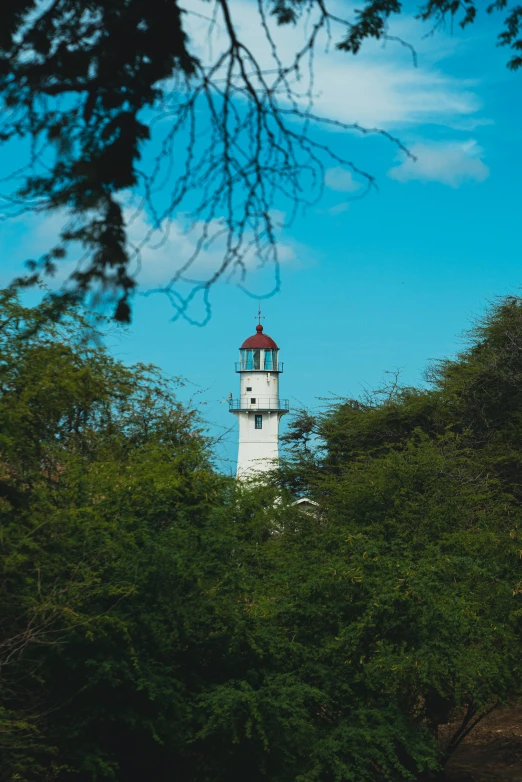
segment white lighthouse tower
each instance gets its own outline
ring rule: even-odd
[[[244,341],[240,348],[240,360],[235,366],[240,378],[240,394],[239,399],[229,399],[230,411],[237,415],[239,426],[239,441],[237,471],[237,478],[253,477],[257,473],[273,469],[278,458],[279,425],[282,415],[290,410],[288,400],[279,399],[279,376],[283,370],[283,365],[279,363],[279,349],[275,341],[263,332],[261,311],[259,311],[256,333]]]

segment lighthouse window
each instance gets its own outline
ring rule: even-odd
[[[261,351],[259,350],[254,350],[253,353],[253,366],[254,370],[259,370],[260,368],[260,355]]]
[[[275,370],[275,351],[271,350],[265,350],[265,370],[270,371]]]
[[[255,418],[255,429],[262,429],[262,415],[256,415]]]
[[[251,404],[255,404],[256,402],[256,398],[251,398]]]
[[[252,387],[246,387],[246,391],[249,392],[250,390],[250,392],[252,391]]]
[[[241,370],[251,370],[254,368],[252,355],[253,351],[248,349],[240,351],[241,359]]]

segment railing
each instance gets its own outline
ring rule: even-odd
[[[268,368],[261,366],[255,367],[253,361],[251,362],[235,362],[235,371],[238,372],[261,371],[265,372],[282,373],[284,364],[283,363],[273,364]]]
[[[274,411],[284,412],[289,411],[289,400],[269,398],[270,399],[259,399],[254,403],[250,403],[248,399],[228,399],[230,412],[240,411],[244,410],[261,411]]]

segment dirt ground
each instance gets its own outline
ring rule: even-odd
[[[459,747],[449,765],[447,777],[448,782],[522,782],[522,705],[517,708],[508,708],[496,710],[481,722]]]

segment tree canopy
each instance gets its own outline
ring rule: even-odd
[[[10,288],[0,298],[0,776],[8,782],[142,780],[153,771],[156,780],[268,779],[278,782],[367,782],[438,779],[456,747],[487,713],[521,695],[521,506],[520,485],[522,300],[505,299],[493,307],[470,335],[469,347],[459,356],[432,367],[426,388],[401,388],[397,383],[362,400],[335,400],[323,414],[298,414],[289,438],[290,456],[267,484],[244,485],[219,475],[197,413],[176,399],[177,384],[149,366],[126,367],[110,356],[86,317],[72,307],[54,324],[45,305],[24,307]],[[318,512],[302,512],[292,501],[304,493],[318,502]]]
[[[3,779],[109,779],[132,768],[132,752],[144,755],[136,767],[137,780],[147,758],[146,744],[166,741],[161,723],[183,718],[183,686],[177,679],[178,660],[170,656],[170,642],[176,637],[181,656],[187,652],[177,604],[188,619],[195,574],[177,575],[179,553],[192,547],[209,509],[219,505],[225,481],[212,471],[209,452],[195,412],[180,405],[175,396],[177,383],[161,377],[151,366],[125,367],[89,338],[88,321],[69,310],[59,326],[51,323],[43,305],[35,309],[23,307],[10,290],[0,300],[0,460],[1,466],[0,695],[1,775]],[[121,754],[124,746],[132,748],[125,762]]]
[[[409,713],[412,723],[432,729],[436,738],[439,726],[458,713],[463,721],[438,755],[443,766],[474,724],[505,699],[520,692],[520,668],[514,653],[519,626],[520,516],[520,397],[522,300],[509,297],[496,303],[468,334],[468,348],[452,360],[439,361],[428,369],[426,388],[404,388],[396,381],[361,399],[334,400],[324,414],[297,416],[287,438],[292,453],[283,482],[297,492],[305,491],[321,503],[327,516],[326,535],[339,535],[331,550],[348,552],[351,560],[359,550],[358,566],[348,570],[344,555],[332,565],[341,580],[349,575],[366,590],[359,617],[349,631],[350,662],[356,666],[348,678],[369,682],[375,669],[380,686]],[[358,632],[367,633],[368,647],[362,656],[353,644]],[[381,678],[389,670],[389,691]]]
[[[2,5],[0,41],[0,95],[3,112],[0,143],[28,143],[27,164],[13,172],[14,189],[4,194],[4,214],[59,212],[67,220],[57,243],[32,261],[30,282],[54,271],[73,243],[78,264],[54,305],[92,296],[113,302],[116,320],[129,321],[143,244],[130,245],[127,229],[137,210],[146,209],[152,218],[152,231],[167,232],[171,217],[183,212],[199,233],[194,252],[179,260],[171,280],[163,286],[178,316],[186,316],[190,300],[201,291],[207,303],[210,286],[226,272],[244,279],[250,254],[262,263],[278,265],[276,201],[285,203],[290,217],[301,206],[313,203],[321,196],[325,166],[332,162],[350,169],[372,186],[374,178],[321,140],[317,129],[331,125],[346,133],[380,133],[401,146],[383,130],[346,124],[314,112],[313,59],[321,32],[327,31],[336,47],[353,57],[368,39],[394,39],[388,27],[393,18],[410,10],[432,30],[450,20],[467,27],[481,10],[502,13],[497,42],[511,49],[510,69],[522,65],[520,28],[522,16],[519,6],[501,0],[482,7],[473,1],[431,0],[407,10],[396,0],[367,0],[359,10],[320,0],[261,0],[256,6],[260,33],[272,54],[269,65],[243,41],[234,4],[224,0],[202,4],[201,14],[175,0],[88,0],[7,0]],[[191,281],[191,268],[200,251],[223,237],[222,260],[205,280],[195,280],[190,294],[182,294],[177,283]],[[218,24],[223,36],[217,52],[208,58],[189,34],[192,16],[207,18],[210,37]],[[297,25],[308,31],[298,52],[280,52],[273,36],[273,25]],[[152,161],[147,158],[152,129],[161,128]],[[138,195],[135,207],[125,210],[125,195],[132,190]],[[164,186],[167,192],[159,207],[152,195]]]

